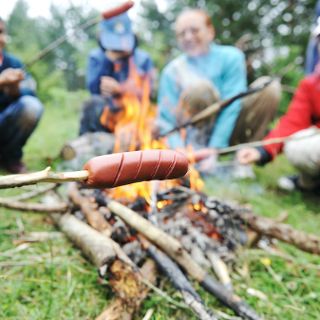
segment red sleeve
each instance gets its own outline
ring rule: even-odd
[[[301,130],[305,129],[311,126],[312,122],[312,96],[313,84],[309,77],[302,80],[299,85],[285,115],[281,117],[277,125],[264,139],[265,140],[274,138],[285,137],[289,136],[294,133]],[[265,146],[263,147],[273,158],[282,151],[283,143],[279,143]]]

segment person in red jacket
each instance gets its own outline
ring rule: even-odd
[[[291,164],[298,170],[299,175],[284,179],[279,181],[282,187],[291,190],[295,188],[305,190],[311,190],[320,189],[320,135],[318,131],[320,127],[320,66],[313,74],[306,77],[301,81],[289,106],[286,114],[282,117],[277,125],[263,140],[281,137],[289,137],[287,136],[300,137],[305,136],[304,138],[292,139],[284,143],[272,144],[256,148],[245,148],[240,150],[237,154],[238,161],[242,164],[246,164],[255,163],[263,165],[273,160],[277,155],[283,151]]]

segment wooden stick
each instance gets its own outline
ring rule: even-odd
[[[89,172],[86,170],[77,171],[69,172],[62,172],[58,173],[52,172],[50,167],[48,167],[41,171],[32,173],[12,175],[4,176],[0,177],[0,189],[18,187],[25,185],[35,184],[39,182],[53,182],[55,183],[71,181],[82,181],[87,180],[89,176]]]
[[[53,190],[59,186],[59,184],[50,184],[41,188],[35,188],[35,189],[28,192],[23,193],[16,196],[14,196],[6,198],[7,200],[14,201],[22,201],[34,198],[49,191]]]
[[[69,206],[65,203],[59,203],[48,205],[49,204],[32,203],[16,201],[13,201],[9,199],[4,198],[0,198],[0,207],[4,207],[10,209],[18,210],[23,211],[30,211],[38,213],[58,213],[58,212],[62,213],[67,211]]]
[[[117,202],[112,200],[108,202],[108,208],[128,224],[142,234],[149,240],[155,244],[167,254],[183,268],[189,275],[200,283],[207,291],[211,293],[225,305],[231,308],[237,314],[245,318],[245,319],[256,320],[261,319],[251,307],[241,300],[241,298],[230,292],[222,285],[208,275],[192,258],[182,246],[179,241],[169,235],[162,230],[154,226],[148,221],[132,210]]]
[[[26,63],[26,67],[29,68],[37,62],[44,58],[48,54],[52,51],[54,50],[67,40],[70,36],[69,32],[68,34],[63,35],[52,42],[46,47],[39,52],[36,56]],[[101,20],[99,16],[91,19],[82,24],[75,26],[72,31],[74,33],[81,31],[79,30],[84,30],[96,24]]]
[[[173,283],[174,287],[180,291],[184,299],[186,304],[195,312],[199,319],[204,320],[213,320],[217,319],[212,313],[207,310],[201,298],[197,293],[187,278],[182,272],[175,262],[174,262],[164,253],[158,249],[144,238],[142,241],[143,245],[147,250],[148,254],[155,260],[159,268],[169,279]]]
[[[159,137],[164,137],[182,129],[188,126],[193,125],[211,116],[216,114],[228,106],[235,101],[239,99],[258,92],[262,90],[268,86],[274,79],[271,80],[266,82],[259,86],[252,88],[244,92],[242,92],[228,99],[221,101],[219,101],[209,106],[194,116],[188,121],[174,128],[163,134],[160,134]]]
[[[280,223],[269,218],[264,217],[255,215],[251,211],[245,210],[245,211],[240,209],[240,216],[248,225],[251,228],[255,231],[261,234],[269,236],[280,240],[295,246],[300,249],[307,252],[320,255],[320,238],[314,235],[310,234],[306,234],[305,232],[297,230],[287,224]]]
[[[216,150],[218,154],[226,154],[234,152],[244,148],[251,148],[269,145],[272,144],[282,143],[292,141],[296,141],[306,139],[320,134],[320,130],[319,129],[314,132],[308,135],[304,136],[298,136],[290,135],[292,136],[274,138],[265,140],[249,142],[236,145]]]
[[[111,235],[112,228],[110,224],[104,218],[97,208],[97,205],[94,203],[87,197],[82,196],[77,187],[76,183],[70,183],[68,187],[68,194],[69,198],[76,206],[80,208],[82,212],[85,216],[88,224],[98,231],[107,236]]]

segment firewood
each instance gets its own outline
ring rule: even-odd
[[[62,148],[61,152],[61,156],[63,160],[70,160],[76,158],[84,158],[85,161],[92,157],[112,153],[114,145],[114,136],[111,134],[103,132],[97,132],[93,133],[87,133],[73,140],[66,143]]]
[[[213,269],[220,282],[229,290],[232,292],[233,288],[232,284],[227,265],[224,262],[216,253],[211,250],[209,250],[205,252],[205,253],[211,263]]]
[[[86,218],[88,222],[88,224],[98,231],[110,237],[112,228],[110,225],[104,218],[101,213],[97,208],[95,204],[87,197],[81,196],[81,195],[77,187],[76,183],[70,183],[68,187],[68,194],[69,198],[75,205],[79,207]]]
[[[97,320],[101,320],[106,319],[110,320],[115,319],[121,319],[126,320],[132,319],[133,315],[139,308],[142,302],[147,295],[148,289],[143,283],[141,276],[145,278],[148,282],[154,283],[156,278],[155,265],[152,261],[147,261],[144,265],[141,271],[141,275],[134,269],[134,265],[122,250],[119,245],[110,238],[111,232],[111,227],[94,204],[88,197],[82,196],[75,183],[69,183],[68,194],[71,201],[81,209],[90,225],[96,230],[103,234],[108,242],[112,243],[118,257],[123,260],[116,259],[112,264],[110,268],[111,277],[109,282],[113,290],[118,297],[112,301],[108,308],[99,316],[98,315]]]
[[[66,212],[68,209],[68,205],[65,203],[61,202],[54,204],[47,204],[33,203],[18,201],[14,201],[10,199],[4,198],[0,198],[0,207],[4,207],[10,209],[24,211],[30,211],[38,213],[43,213]]]
[[[170,280],[176,289],[180,291],[186,303],[195,313],[199,319],[204,320],[213,320],[217,319],[212,313],[207,310],[201,298],[197,293],[187,278],[182,272],[178,266],[165,254],[147,241],[143,239],[143,244],[146,248],[148,253],[156,262],[159,268]]]
[[[110,238],[110,242],[107,237],[92,228],[72,215],[68,213],[62,215],[60,214],[50,214],[54,221],[61,230],[84,254],[96,267],[101,268],[105,267],[107,265],[117,257],[117,253],[115,249],[114,243]]]
[[[314,235],[305,233],[305,232],[295,229],[287,224],[280,223],[269,218],[264,217],[255,215],[252,211],[239,209],[239,213],[241,218],[247,223],[250,228],[259,233],[267,236],[272,237],[290,244],[295,246],[300,249],[307,252],[320,255],[320,238]]]
[[[98,320],[128,320],[132,319],[135,312],[139,309],[141,304],[146,297],[149,291],[147,287],[141,282],[141,277],[152,283],[155,283],[156,277],[156,270],[155,263],[151,260],[147,260],[141,269],[141,275],[138,273],[133,273],[131,268],[127,265],[118,260],[116,260],[111,267],[111,272],[112,276],[109,282],[111,286],[118,296],[117,298],[113,299],[104,312],[95,319]]]
[[[134,211],[115,201],[112,200],[108,202],[108,208],[133,228],[142,234],[149,240],[155,244],[160,248],[182,267],[189,275],[200,283],[205,289],[216,297],[225,305],[231,308],[237,314],[247,319],[256,320],[261,319],[241,298],[230,292],[222,285],[210,277],[191,257],[183,248],[179,241],[165,233],[165,232],[153,225]]]

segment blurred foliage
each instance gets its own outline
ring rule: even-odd
[[[262,64],[266,60],[270,59],[270,56],[278,51],[266,53],[267,49],[273,48],[288,47],[295,45],[299,45],[298,55],[304,56],[304,54],[310,33],[310,29],[314,19],[314,8],[317,0],[299,0],[295,1],[267,0],[236,1],[230,0],[219,0],[215,1],[203,0],[162,0],[161,13],[155,1],[142,0],[140,24],[140,29],[145,31],[141,35],[148,44],[152,43],[151,50],[156,52],[154,57],[160,66],[163,61],[163,57],[167,57],[167,61],[178,52],[174,49],[176,46],[174,32],[172,26],[179,12],[189,7],[198,7],[206,10],[211,17],[216,30],[216,41],[223,44],[234,44],[242,37],[246,34],[250,34],[250,44],[247,49],[248,53],[253,53],[258,54]],[[158,42],[159,33],[164,35],[167,45],[162,47]],[[162,50],[162,55],[158,52]],[[160,57],[159,61],[156,57]]]
[[[287,1],[275,0],[258,0],[244,1],[222,0],[211,1],[207,0],[164,0],[158,3],[162,5],[157,7],[157,2],[148,0],[142,0],[139,24],[140,30],[145,30],[140,35],[156,64],[160,69],[179,53],[175,39],[173,24],[178,14],[184,9],[197,7],[206,10],[211,17],[216,30],[216,42],[221,44],[238,45],[245,52],[247,59],[249,83],[261,75],[280,76],[284,87],[283,95],[280,108],[280,113],[284,113],[292,96],[292,92],[303,75],[304,58],[308,40],[310,36],[310,31],[315,19],[315,10],[316,0],[291,0]]]
[[[179,12],[188,7],[199,7],[205,9],[212,18],[216,31],[216,42],[224,44],[234,44],[242,42],[242,49],[246,54],[248,62],[248,77],[249,83],[261,75],[281,75],[285,89],[281,107],[281,113],[285,110],[291,97],[285,90],[292,91],[303,75],[303,66],[306,47],[314,17],[314,9],[316,0],[298,0],[294,1],[268,0],[235,1],[229,0],[165,0],[159,1],[141,0],[134,20],[141,47],[147,50],[153,58],[158,69],[161,70],[166,63],[179,53],[176,43],[173,27],[174,22]],[[50,18],[29,18],[28,13],[28,0],[18,0],[12,13],[7,22],[8,31],[10,36],[9,49],[26,63],[31,60],[44,48],[61,36],[68,34],[68,38],[65,42],[42,59],[31,66],[28,70],[36,79],[39,86],[38,91],[41,98],[45,100],[49,98],[51,86],[70,90],[83,89],[87,56],[90,49],[96,45],[95,26],[82,31],[76,27],[98,15],[97,11],[85,7],[70,5],[67,9],[51,4],[50,13]]]
[[[95,10],[88,10],[83,7],[75,6],[71,6],[65,9],[55,5],[51,5],[50,9],[51,17],[46,19],[44,18],[30,18],[28,15],[28,5],[26,0],[18,0],[7,22],[7,26],[9,37],[8,50],[17,56],[27,64],[35,58],[41,50],[49,45],[62,36],[68,34],[67,40],[40,60],[30,66],[27,71],[32,74],[37,81],[38,85],[38,93],[41,99],[45,100],[49,98],[49,89],[53,87],[58,87],[73,91],[84,87],[84,77],[87,57],[90,49],[96,45],[94,26],[85,30],[81,30],[78,26],[99,15]]]

